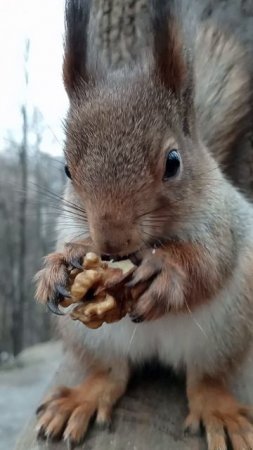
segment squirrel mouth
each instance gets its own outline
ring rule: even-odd
[[[140,263],[140,258],[137,257],[137,253],[132,253],[130,254],[121,256],[117,255],[113,255],[103,254],[101,256],[102,260],[107,261],[122,261],[128,259],[134,264],[137,265],[141,264]]]

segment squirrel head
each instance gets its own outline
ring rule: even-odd
[[[147,67],[126,68],[110,73],[104,73],[99,66],[97,57],[95,65],[87,55],[87,33],[89,13],[89,1],[72,0],[66,3],[66,35],[63,71],[64,83],[70,99],[70,107],[66,122],[66,138],[65,153],[68,175],[71,179],[71,189],[77,200],[86,211],[91,238],[100,253],[123,256],[133,253],[145,245],[160,243],[173,235],[187,218],[186,212],[191,210],[191,205],[196,204],[206,184],[200,174],[208,170],[209,158],[198,138],[195,126],[193,77],[190,68],[190,59],[184,50],[176,19],[163,1],[154,1],[152,19],[154,42],[152,60]]]

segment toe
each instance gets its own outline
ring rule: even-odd
[[[67,427],[64,432],[64,439],[65,441],[69,440],[73,443],[77,444],[81,442],[84,438],[88,429],[89,423],[91,419],[94,414],[96,409],[95,405],[87,404],[89,403],[84,403],[76,408],[71,415],[68,421]]]
[[[76,446],[76,443],[75,443],[69,438],[65,440],[67,448],[67,450],[74,450]]]
[[[97,415],[96,418],[96,422],[100,427],[105,428],[109,428],[111,423],[112,407],[113,406],[102,402],[98,407]]]
[[[185,421],[184,426],[184,434],[187,435],[193,436],[195,435],[199,435],[201,431],[200,422],[200,417],[194,414],[189,414]]]
[[[89,250],[89,248],[85,245],[80,242],[78,243],[71,242],[65,244],[65,251],[64,253],[66,262],[76,268],[83,270],[83,265],[82,267],[83,259],[84,257]]]
[[[62,434],[69,415],[67,412],[66,412],[62,414],[58,414],[54,417],[52,419],[48,425],[46,429],[46,437],[52,439],[59,438]]]
[[[60,388],[46,401],[37,409],[39,416],[38,423],[36,429],[38,433],[38,437],[43,430],[43,432],[46,438],[52,438],[50,439],[58,438],[62,433],[65,425],[70,417],[71,413],[75,406],[75,403],[67,394],[68,389],[67,387],[65,392],[64,388]],[[61,391],[66,394],[65,396],[59,397]]]
[[[225,433],[223,429],[219,430],[221,431],[209,432],[207,434],[208,450],[226,450],[228,449],[226,441],[226,437]]]
[[[135,304],[131,314],[132,320],[137,323],[147,319],[151,314],[153,307],[153,303],[149,291],[148,291],[141,295]]]
[[[135,304],[132,314],[133,318],[138,321],[149,320],[155,320],[162,316],[167,312],[163,298],[156,295],[156,292],[153,292],[152,287],[142,295],[140,297]]]
[[[47,436],[47,428],[53,418],[53,415],[51,411],[46,411],[40,418],[37,424],[36,429],[37,434],[37,438],[46,438]]]
[[[138,268],[135,270],[134,275],[130,281],[126,284],[129,288],[135,287],[137,284],[149,281],[151,282],[154,277],[159,273],[160,273],[160,268],[159,270],[155,268],[150,264],[147,263],[142,265]]]
[[[246,442],[243,437],[236,433],[231,433],[229,436],[232,446],[233,450],[251,450],[247,443]]]
[[[253,450],[253,430],[251,431],[246,433],[245,436],[245,440],[250,450]]]
[[[227,422],[226,426],[228,435],[230,439],[234,450],[253,450],[253,427],[248,420],[244,417],[240,416],[236,421],[231,419]]]
[[[224,425],[222,421],[213,417],[208,419],[207,423],[205,422],[206,433],[208,445],[208,450],[227,450],[227,443],[226,434],[224,429]]]
[[[71,393],[71,389],[67,387],[63,386],[59,386],[53,390],[50,394],[45,397],[43,403],[37,408],[36,413],[38,415],[42,413],[50,404],[53,400],[59,399],[65,397],[65,398],[69,396]]]

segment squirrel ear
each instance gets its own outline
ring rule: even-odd
[[[87,84],[90,80],[90,76],[88,72],[87,58],[88,40],[88,29],[90,13],[91,0],[66,0],[65,7],[65,33],[64,50],[63,73],[63,79],[66,90],[70,98],[83,80]]]
[[[187,75],[187,69],[183,54],[183,50],[182,37],[179,32],[179,26],[175,12],[171,5],[169,7],[169,2],[162,0],[151,0],[152,8],[152,24],[154,40],[154,49],[155,71],[160,80],[165,87],[173,92],[176,96],[180,94]]]
[[[183,125],[185,133],[190,135],[189,115],[191,111],[191,122],[193,117],[193,97],[194,93],[193,78],[193,73],[190,59],[190,55],[186,50],[184,45],[185,37],[185,31],[179,19],[180,14],[176,7],[176,0],[151,0],[151,9],[152,25],[154,40],[154,73],[164,87],[174,94],[176,98],[180,100],[182,114],[183,114]]]

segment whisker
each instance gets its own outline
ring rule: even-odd
[[[86,211],[76,204],[68,200],[63,196],[56,193],[44,187],[38,185],[38,184],[31,182],[29,184],[35,187],[40,190],[34,191],[38,193],[43,193],[54,199],[56,198],[60,200],[64,203],[65,203],[69,206],[71,205],[72,207],[81,211],[84,213],[86,213]]]
[[[200,324],[195,318],[189,306],[187,301],[186,300],[185,298],[185,304],[188,311],[193,321],[200,330],[205,337],[206,338],[208,339],[208,336],[205,331]]]
[[[150,234],[144,230],[142,230],[143,234],[149,237],[148,241],[143,241],[145,242],[145,246],[148,247],[152,244],[153,247],[160,247],[165,248],[165,246],[163,242],[157,237],[151,234]],[[152,243],[150,242],[151,240],[152,242]]]
[[[130,349],[136,333],[137,327],[137,325],[136,325],[131,336],[131,338],[130,338],[128,347],[127,352],[129,354]]]
[[[61,213],[60,216],[62,217],[73,218],[73,217],[78,219],[81,222],[87,222],[87,217],[70,210],[66,209],[61,209],[63,208],[59,207],[52,205],[51,209],[46,210],[42,211],[41,212],[42,215],[54,215],[57,217],[59,217],[58,213],[60,212]],[[36,203],[34,204],[30,204],[30,206],[38,206]],[[37,211],[31,211],[35,214],[33,215],[37,215],[36,212]],[[28,211],[29,213],[29,209],[28,207]]]
[[[45,228],[49,229],[52,228],[55,232],[59,226],[64,229],[79,230],[84,230],[79,226],[73,226],[73,225],[69,223],[65,223],[57,224],[57,227],[56,224],[51,222],[52,223],[45,223],[41,224],[41,228],[45,229]]]
[[[83,219],[87,220],[87,216],[86,211],[82,208],[71,202],[65,199],[61,196],[48,190],[43,188],[43,189],[39,188],[42,189],[34,192],[39,193],[43,195],[47,198],[47,206],[49,206],[55,209],[61,210],[65,208],[65,211],[70,212],[68,213],[75,214],[77,218],[78,216]],[[61,205],[55,202],[59,199],[61,201]]]
[[[138,235],[141,242],[143,246],[143,248],[148,248],[148,244],[140,233],[139,231]]]
[[[89,233],[85,233],[83,232],[79,234],[74,236],[70,241],[74,241],[78,239],[84,237],[82,238],[87,238],[89,237]]]
[[[56,221],[57,221],[59,217],[59,212],[61,218],[65,218],[73,221],[74,224],[74,221],[80,224],[86,224],[88,223],[87,218],[81,216],[73,212],[69,211],[62,212],[62,210],[60,209],[56,209],[55,207],[55,211],[47,211],[42,213],[43,218],[45,218],[47,216],[55,217]],[[36,213],[34,213],[34,214],[29,217],[36,217]]]

